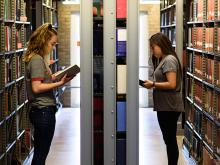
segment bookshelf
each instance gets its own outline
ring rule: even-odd
[[[116,164],[125,165],[126,165],[126,112],[126,95],[127,91],[126,87],[127,83],[127,62],[126,58],[127,50],[126,46],[127,44],[127,0],[116,0],[116,72],[116,88],[117,86],[116,93],[116,145]]]
[[[185,129],[184,146],[189,152],[197,164],[220,164],[219,142],[220,140],[219,131],[220,127],[219,120],[220,103],[219,82],[219,26],[219,8],[220,0],[186,0],[185,4],[187,4],[186,24],[186,36],[187,40],[186,45],[186,70],[185,74],[186,80],[185,100],[186,110],[186,120]]]
[[[176,48],[176,13],[177,15],[176,8],[176,1],[172,0],[165,0],[161,1],[161,20],[160,25],[161,23],[160,29],[161,27],[161,32],[167,35],[171,41],[174,48],[175,46]]]
[[[94,0],[93,3],[93,125],[93,138],[94,147],[93,152],[94,164],[103,164],[111,159],[111,161],[121,165],[126,164],[126,0],[117,0],[113,3],[114,2],[104,2],[107,4],[103,4],[103,1]],[[106,19],[113,23],[108,25],[111,27],[106,28],[104,32],[103,25],[104,24],[103,17],[103,5],[113,5],[114,3],[116,4],[115,15],[112,15],[107,18]],[[109,79],[108,77],[108,82],[104,82],[104,68],[107,68],[110,67],[108,71]],[[104,45],[103,40],[105,39],[110,43],[109,47],[104,49]],[[110,29],[114,29],[114,32],[111,31],[111,38],[105,36]],[[105,122],[109,124],[108,126],[104,124],[104,115],[108,115],[108,122],[106,119]],[[104,150],[108,145],[110,148],[108,152],[104,153]],[[111,84],[111,89],[106,86],[104,91],[104,84]],[[104,100],[112,101],[109,104],[106,102],[104,107]],[[112,94],[106,94],[107,90]],[[111,113],[108,112],[111,105]],[[111,127],[111,129],[105,130],[107,127]],[[108,50],[111,47],[115,47],[109,51]],[[116,39],[114,43],[112,39]],[[115,23],[116,28],[113,27]],[[104,112],[104,108],[107,110]],[[109,63],[110,58],[111,62]]]
[[[0,73],[0,140],[0,164],[5,165],[16,163],[22,164],[25,161],[32,149],[30,125],[27,115],[27,108],[28,104],[27,98],[25,92],[24,66],[23,57],[23,53],[26,49],[26,43],[31,31],[30,24],[29,10],[31,1],[27,2],[23,0],[1,0],[1,5],[0,6],[1,10],[0,15],[0,66],[1,64]]]

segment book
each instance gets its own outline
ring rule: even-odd
[[[126,48],[127,34],[127,30],[124,28],[120,28],[116,29],[116,56],[126,56]]]
[[[116,18],[125,18],[127,17],[126,13],[127,15],[127,8],[126,10],[127,5],[126,0],[117,0],[116,3]]]
[[[117,123],[116,125],[117,131],[126,131],[126,102],[122,101],[118,101],[120,102],[117,102]]]
[[[127,67],[126,65],[125,65],[117,65],[117,94],[126,94],[126,87],[127,89],[126,85],[126,81]]]
[[[76,65],[71,65],[73,66],[70,66],[64,69],[53,74],[53,76],[55,76],[57,80],[60,80],[66,73],[68,78],[69,77],[70,77],[79,73],[80,72],[80,68]]]

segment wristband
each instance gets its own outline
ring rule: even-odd
[[[153,81],[153,87],[155,87],[155,81]]]

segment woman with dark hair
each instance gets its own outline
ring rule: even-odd
[[[171,42],[165,34],[159,33],[155,33],[150,39],[150,46],[152,50],[153,55],[152,56],[154,68],[153,77],[153,81],[149,80],[145,80],[144,86],[148,89],[153,88],[154,111],[157,111],[157,117],[158,121],[163,137],[164,141],[166,145],[168,161],[168,165],[177,165],[178,161],[179,153],[176,136],[177,126],[177,122],[180,115],[184,110],[183,102],[181,94],[182,72],[181,65],[176,53],[173,48]]]

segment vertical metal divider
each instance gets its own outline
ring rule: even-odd
[[[179,11],[177,12],[176,13],[176,29],[179,29],[177,30],[176,31],[176,52],[180,61],[181,65],[182,63],[183,47],[183,0],[177,0],[176,3],[176,11]]]
[[[139,1],[127,0],[127,60],[127,101],[126,108],[127,106],[126,119],[126,126],[127,130],[126,135],[126,159],[127,165],[138,165],[139,163],[139,88],[138,84],[139,74],[139,51],[138,47],[139,43],[139,8]]]
[[[184,43],[183,38],[183,32],[184,34],[183,28],[184,24],[183,26],[183,0],[176,0],[176,52],[182,66],[183,68],[183,41]],[[181,127],[182,127],[182,123],[183,119],[182,121],[183,114],[181,114],[178,120],[177,125],[177,134],[182,134]],[[181,84],[183,85],[183,83]],[[181,87],[183,88],[185,87]],[[179,132],[178,130],[179,128]]]
[[[81,0],[80,13],[80,88],[80,124],[80,164],[83,165],[93,165],[93,119],[93,112],[93,102],[92,104],[93,96],[93,81],[92,77],[93,73],[92,60],[92,41],[93,36],[92,34],[93,26],[92,5],[93,5],[91,0]]]
[[[104,20],[103,18],[104,27],[103,31],[104,41],[103,46],[104,44],[104,165],[109,165],[116,164],[116,0],[111,1],[107,0],[104,0],[103,4],[104,10]]]

